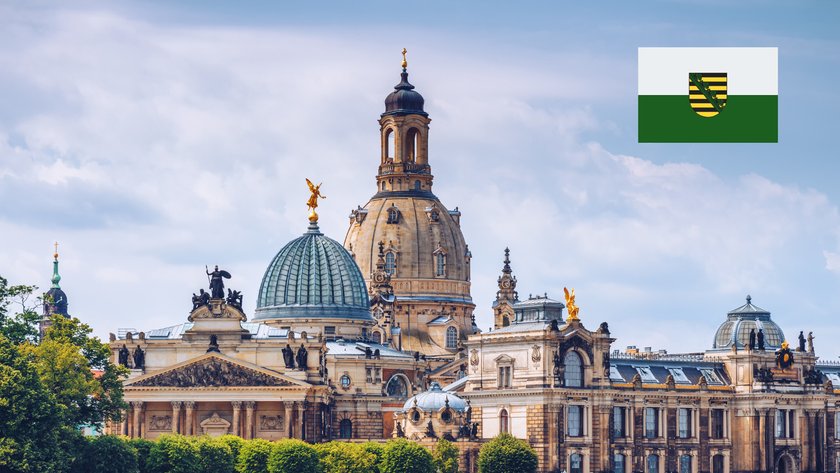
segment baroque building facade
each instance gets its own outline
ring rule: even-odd
[[[503,431],[528,441],[537,452],[540,472],[701,473],[840,471],[840,390],[840,366],[818,361],[811,338],[801,334],[793,350],[768,312],[748,301],[725,316],[709,351],[677,355],[636,349],[618,350],[606,321],[591,329],[578,314],[572,290],[563,301],[541,296],[520,300],[507,248],[493,308],[494,330],[482,334],[475,325],[470,287],[470,252],[460,228],[460,210],[448,210],[433,192],[428,140],[430,120],[422,97],[410,83],[404,61],[400,81],[387,98],[380,120],[380,154],[375,193],[367,203],[353,210],[343,245],[320,233],[315,212],[317,187],[313,187],[310,218],[304,234],[285,245],[269,263],[259,289],[255,313],[244,314],[240,292],[222,289],[230,274],[217,268],[211,274],[211,291],[195,294],[188,319],[160,329],[121,332],[110,337],[113,360],[131,369],[124,386],[129,405],[122,422],[108,425],[109,431],[146,439],[172,432],[190,435],[232,433],[247,438],[299,438],[312,442],[405,437],[429,445],[439,437],[455,440],[462,452],[462,470],[475,472],[478,447]],[[45,312],[67,310],[65,306],[45,306]],[[56,261],[53,289],[59,292]]]

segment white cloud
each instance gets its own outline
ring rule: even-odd
[[[284,243],[305,230],[305,176],[325,181],[321,228],[338,241],[346,232],[347,212],[373,194],[382,101],[398,79],[397,57],[379,34],[155,24],[104,12],[17,12],[0,48],[0,65],[14,81],[23,107],[0,117],[0,196],[15,205],[0,208],[0,234],[4,235],[0,269],[17,282],[48,281],[52,241],[62,241],[62,284],[69,294],[72,312],[89,321],[101,336],[123,325],[146,329],[185,321],[190,294],[206,283],[202,266],[217,263],[234,273],[233,286],[243,290],[250,311],[265,267]],[[615,131],[586,104],[617,99],[623,90],[612,59],[527,50],[498,53],[440,47],[463,39],[452,35],[412,49],[411,80],[425,96],[432,119],[430,152],[436,191],[446,205],[463,210],[462,226],[473,254],[473,292],[480,326],[486,327],[504,247],[510,244],[521,295],[546,292],[559,298],[563,286],[576,286],[586,324],[608,320],[620,343],[693,351],[705,348],[726,310],[739,305],[747,291],[785,322],[797,304],[789,289],[815,301],[840,264],[836,250],[840,225],[836,205],[819,192],[773,182],[760,175],[721,176],[698,164],[654,161],[614,153],[582,137]],[[827,320],[840,306],[837,298],[808,307],[814,320]],[[687,324],[698,325],[701,339],[675,342]]]

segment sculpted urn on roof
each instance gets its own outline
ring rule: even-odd
[[[385,100],[385,110],[380,117],[380,161],[376,178],[376,192],[364,206],[353,210],[344,244],[359,266],[370,290],[379,255],[378,243],[383,242],[384,264],[396,299],[393,319],[388,327],[380,323],[377,329],[383,341],[389,340],[396,344],[392,335],[399,333],[402,350],[417,351],[429,356],[452,357],[457,353],[459,343],[476,330],[472,317],[474,306],[470,293],[470,253],[460,227],[461,212],[456,208],[449,211],[432,191],[433,176],[429,162],[428,146],[430,118],[424,109],[425,101],[408,79],[407,62],[404,58],[399,82]]]

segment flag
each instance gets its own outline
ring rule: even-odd
[[[778,48],[638,48],[638,142],[778,142]]]

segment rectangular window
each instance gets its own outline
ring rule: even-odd
[[[835,413],[835,439],[840,439],[840,411],[839,411]]]
[[[625,473],[625,455],[621,454],[614,454],[614,466],[613,473]]]
[[[707,383],[711,385],[722,385],[723,383],[721,379],[717,374],[714,369],[708,368],[703,368],[700,370],[702,374],[706,379]]]
[[[626,436],[625,423],[625,407],[613,407],[613,422],[612,426],[614,438],[623,438]]]
[[[711,423],[711,429],[710,434],[711,438],[716,439],[724,439],[724,409],[711,409],[710,413]]]
[[[659,437],[659,409],[649,407],[645,409],[645,438],[651,439]]]
[[[682,368],[668,368],[668,370],[674,379],[675,383],[682,384],[690,384],[690,380],[685,374]]]
[[[335,340],[336,330],[335,326],[325,326],[324,329],[324,335],[326,340]]]
[[[681,455],[679,458],[679,473],[692,473],[691,462],[691,455]]]
[[[712,473],[724,473],[724,456],[719,454],[713,456],[712,461]]]
[[[579,437],[583,435],[582,423],[583,413],[583,406],[568,406],[567,430],[569,437]]]
[[[498,384],[499,388],[511,388],[511,366],[503,366],[499,367]]]
[[[678,437],[683,439],[691,437],[692,429],[691,414],[691,410],[687,408],[678,408]]]
[[[776,438],[794,438],[795,415],[795,411],[791,409],[778,409],[776,412]]]
[[[659,382],[648,366],[637,366],[634,367],[640,376],[642,381],[645,383],[657,383]]]

